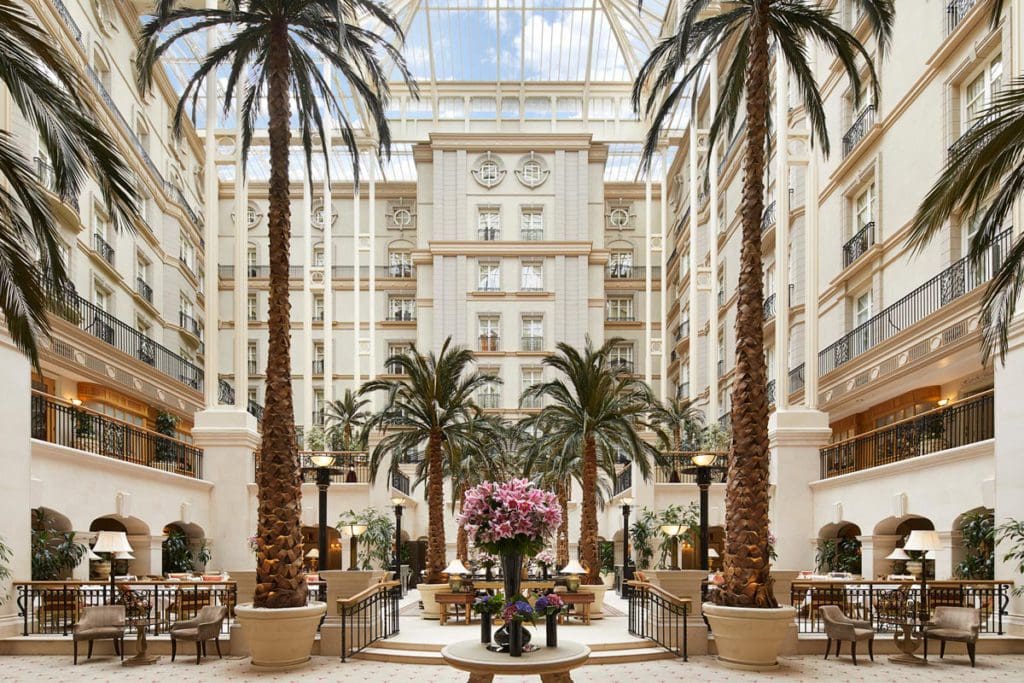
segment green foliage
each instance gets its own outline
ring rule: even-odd
[[[386,569],[392,566],[394,561],[393,552],[396,528],[392,516],[382,512],[373,507],[369,507],[357,513],[353,510],[348,511],[340,516],[336,526],[339,530],[343,527],[353,524],[366,525],[366,533],[359,537],[359,547],[357,559],[359,568],[363,570],[380,569]]]
[[[996,536],[998,543],[1008,545],[1008,549],[1003,554],[1003,562],[1015,562],[1015,569],[1018,574],[1024,574],[1024,520],[1008,519],[996,529]],[[1024,585],[1017,585],[1013,590],[1015,595],[1024,595]]]
[[[718,423],[714,423],[704,428],[700,442],[701,450],[706,451],[720,452],[729,450],[732,443],[732,436],[731,432],[723,428]]]
[[[174,415],[164,411],[159,411],[155,417],[154,426],[155,431],[164,436],[177,439],[177,432],[178,418]],[[155,450],[155,457],[158,462],[172,462],[176,461],[180,452],[179,443],[160,439],[156,441]]]
[[[658,516],[653,512],[645,507],[638,513],[636,520],[630,528],[630,539],[633,550],[633,558],[637,568],[644,569],[649,568],[654,552],[652,541],[657,534]]]
[[[6,543],[4,538],[0,535],[0,585],[4,585],[13,577],[8,566],[13,557],[13,551]],[[0,595],[0,605],[4,604],[9,596],[5,588]]]
[[[74,408],[73,412],[76,438],[88,438],[94,436],[95,432],[93,424],[93,416],[85,410]]]
[[[656,402],[650,417],[651,422],[658,437],[658,446],[664,450],[679,452],[696,451],[700,446],[702,435],[704,417],[703,412],[684,399],[675,399],[664,403]]]
[[[975,510],[964,515],[961,520],[960,529],[965,555],[964,559],[953,569],[956,578],[976,580],[992,580],[994,576],[994,556],[996,531],[993,512],[989,510]]]
[[[700,520],[699,505],[691,502],[687,507],[674,504],[668,506],[657,515],[658,532],[661,539],[660,549],[659,568],[665,569],[673,566],[670,554],[676,549],[676,545],[671,538],[660,529],[662,525],[678,525],[684,528],[679,537],[686,540],[695,546],[700,534]]]
[[[315,425],[309,429],[305,436],[306,449],[312,451],[321,451],[325,450],[325,431],[321,426]]]
[[[600,541],[599,546],[600,574],[606,574],[614,572],[615,562],[614,543],[611,541]]]
[[[31,573],[33,581],[49,581],[64,578],[79,564],[86,553],[86,546],[75,541],[74,532],[62,532],[52,527],[51,521],[40,508],[33,512],[32,547]]]
[[[493,595],[489,595],[485,598],[483,597],[479,598],[473,603],[472,608],[473,612],[477,614],[485,614],[496,615],[501,612],[505,604],[505,599],[502,591],[496,591]]]
[[[165,572],[194,572],[197,564],[205,565],[213,556],[204,542],[197,554],[192,549],[190,540],[185,533],[176,529],[172,529],[162,544],[162,564]]]
[[[851,537],[846,537],[835,539],[827,539],[819,541],[816,556],[817,569],[822,572],[846,572],[856,574],[861,573],[861,543],[858,539]]]

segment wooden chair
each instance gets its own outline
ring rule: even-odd
[[[115,652],[123,661],[124,655],[124,627],[126,619],[125,607],[121,605],[106,605],[86,608],[83,613],[82,619],[73,627],[73,662],[77,666],[78,644],[81,640],[88,642],[87,660],[92,658],[94,640],[112,639],[114,645]]]
[[[841,642],[846,641],[851,642],[851,653],[853,664],[857,666],[857,642],[867,641],[869,656],[873,662],[873,643],[874,631],[871,626],[870,622],[850,619],[836,605],[826,605],[819,607],[819,614],[825,627],[825,631],[827,638],[825,657],[827,660],[833,640],[836,645],[836,657],[840,655]]]
[[[219,638],[224,620],[228,611],[226,606],[207,605],[201,608],[198,614],[194,619],[175,623],[170,628],[170,633],[172,650],[171,661],[175,660],[178,641],[190,641],[196,643],[196,665],[200,663],[201,657],[206,655],[206,643],[213,639],[217,651],[218,657],[222,658],[219,642]]]

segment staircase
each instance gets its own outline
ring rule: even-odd
[[[381,640],[374,645],[353,656],[352,659],[406,664],[429,665],[446,665],[440,654],[443,644],[434,644]],[[592,654],[586,665],[618,664],[677,658],[674,654],[648,641],[637,640],[619,643],[589,644]]]

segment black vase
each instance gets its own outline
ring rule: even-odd
[[[500,559],[502,568],[504,587],[504,593],[506,602],[512,602],[521,599],[520,591],[523,556],[519,554],[511,554],[507,555],[502,555]]]
[[[557,625],[558,615],[556,613],[546,615],[546,643],[547,647],[557,647]]]
[[[485,645],[489,645],[492,638],[492,615],[486,611],[481,614],[481,643]]]
[[[509,625],[509,654],[513,657],[521,657],[523,650],[523,626],[521,621],[517,620],[513,620]]]
[[[510,645],[511,635],[510,637],[511,625],[506,623],[493,632],[493,637],[494,645],[489,648],[493,651],[502,653],[510,651]],[[521,622],[512,622],[520,624],[521,642],[524,647],[531,643],[532,638],[529,630],[522,627]]]

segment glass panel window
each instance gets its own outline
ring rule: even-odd
[[[478,265],[478,290],[486,292],[496,292],[500,290],[500,264],[493,262],[483,262]]]
[[[632,321],[634,318],[632,297],[614,297],[607,300],[607,320],[612,321]]]
[[[313,296],[312,316],[312,320],[322,322],[324,318],[325,307],[323,295],[317,294]]]
[[[524,392],[533,387],[542,383],[542,369],[533,367],[525,367],[521,369],[521,391]],[[539,397],[530,397],[522,399],[522,408],[542,408],[542,402]]]
[[[521,321],[522,329],[522,351],[528,351],[535,352],[543,350],[544,340],[543,317],[539,315],[527,315],[522,317]]]
[[[258,374],[258,354],[256,342],[249,342],[247,346],[247,368],[249,376]]]
[[[720,377],[726,374],[726,341],[724,333],[719,335],[718,342],[718,357],[717,368],[718,376]]]
[[[247,319],[250,321],[254,321],[258,320],[258,303],[257,296],[254,292],[247,295]]]
[[[324,266],[324,246],[322,244],[313,246],[312,261],[311,266],[321,268]]]
[[[609,351],[609,361],[612,366],[628,372],[633,372],[633,345],[624,343],[613,345]]]
[[[321,426],[324,424],[324,390],[319,388],[313,390],[313,411],[312,420],[314,425]]]
[[[498,208],[494,207],[481,207],[478,211],[478,236],[480,240],[491,241],[499,239],[500,235],[500,212]]]
[[[632,276],[633,260],[633,252],[624,250],[611,251],[609,259],[608,270],[609,277],[614,278],[629,278]]]
[[[411,349],[411,344],[402,342],[404,343],[389,343],[387,357],[390,358],[397,356],[402,356],[408,354]],[[397,363],[388,363],[384,371],[388,374],[405,374],[402,366]]]
[[[191,270],[195,271],[195,248],[191,241],[183,231],[180,238],[180,250],[179,259]]]
[[[871,293],[867,292],[857,297],[855,304],[855,309],[854,322],[855,326],[859,326],[870,320],[872,313],[872,308]]]
[[[487,315],[478,317],[478,332],[480,347],[480,351],[498,351],[500,339],[500,318],[495,315]]]
[[[543,210],[539,208],[523,208],[521,211],[520,234],[521,239],[530,241],[537,240],[542,240],[544,237],[544,229]]]
[[[543,276],[543,261],[525,261],[521,263],[521,276],[520,289],[523,291],[543,291],[544,287]]]
[[[193,315],[193,303],[186,296],[182,294],[179,300],[179,311],[183,314],[192,317]]]
[[[855,234],[868,224],[874,221],[875,201],[875,184],[871,183],[868,187],[857,196],[854,203],[854,225],[852,226],[852,234]]]
[[[415,320],[415,299],[406,297],[392,297],[389,301],[389,315],[388,319],[394,321],[411,321]]]
[[[685,398],[689,396],[690,372],[688,361],[680,366],[679,377],[680,384],[679,385],[678,396],[681,398]]]
[[[137,260],[137,277],[143,281],[148,283],[150,266],[149,262],[140,256]]]
[[[323,342],[315,342],[313,346],[312,363],[312,372],[315,374],[323,374],[324,370],[324,365],[325,351]]]
[[[991,103],[993,95],[1000,89],[1003,75],[1002,56],[998,55],[985,66],[965,87],[963,96],[965,111],[962,130],[963,133],[980,118],[983,112]]]
[[[412,276],[412,255],[410,251],[395,250],[389,251],[389,276],[399,278],[407,278]]]

